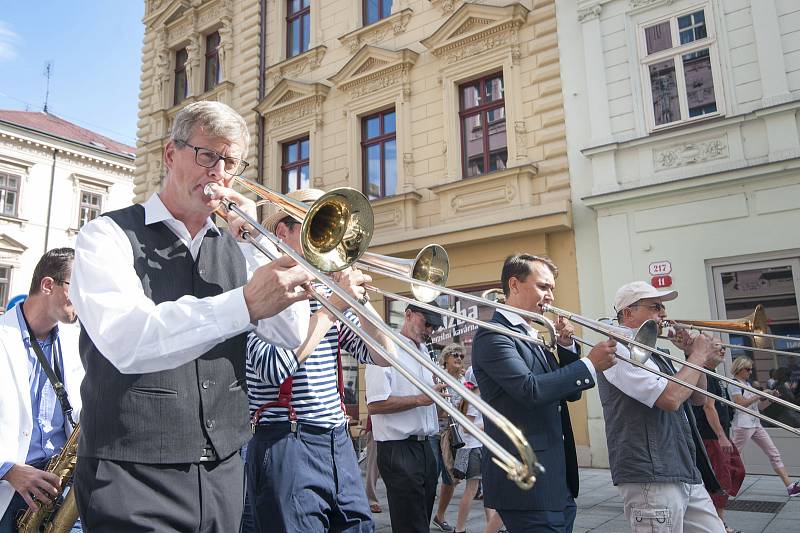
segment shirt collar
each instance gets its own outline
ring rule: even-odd
[[[169,221],[181,222],[173,216],[161,200],[158,193],[153,193],[147,201],[142,204],[145,211],[145,225],[150,225],[155,223]],[[219,228],[215,225],[210,217],[208,217],[204,226],[201,231],[201,234],[205,234],[209,229],[213,230],[217,235],[221,234]]]
[[[523,317],[518,314],[514,312],[503,309],[497,309],[497,311],[509,321],[512,326],[522,325],[529,326],[529,325]]]

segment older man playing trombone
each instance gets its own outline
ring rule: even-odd
[[[604,413],[612,479],[624,498],[624,511],[633,531],[711,532],[724,533],[725,528],[716,511],[704,483],[713,490],[719,487],[710,465],[698,431],[690,404],[703,405],[705,395],[626,362],[622,361],[598,376],[598,387]],[[614,305],[620,325],[634,331],[649,319],[660,324],[666,317],[666,302],[678,297],[677,291],[660,291],[645,282],[634,282],[622,286],[616,293]],[[716,366],[719,362],[720,348],[709,336],[702,334],[692,339],[685,332],[672,342],[685,353],[687,360],[700,366]],[[676,372],[670,361],[654,353],[646,362],[646,366],[702,388],[706,387],[706,375],[686,365]],[[617,346],[620,355],[629,356],[629,350],[621,344]]]

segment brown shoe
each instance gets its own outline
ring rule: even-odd
[[[372,513],[381,513],[382,511],[380,505],[376,504],[370,504],[370,509]]]

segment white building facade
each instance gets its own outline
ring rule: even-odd
[[[104,212],[130,205],[133,197],[134,148],[122,144],[48,114],[43,113],[0,110],[0,304],[4,310],[10,298],[27,293],[35,265],[46,250],[66,246],[74,246],[76,235],[82,225]]]
[[[744,317],[759,303],[765,305],[773,333],[799,336],[797,295],[800,291],[800,56],[800,2],[793,0],[564,0],[557,3],[557,14],[580,295],[582,314],[592,317],[611,316],[614,293],[619,286],[633,280],[653,281],[678,290],[681,296],[669,305],[669,316],[687,319],[720,319]],[[602,410],[595,391],[589,401],[589,429],[593,465],[608,465]],[[788,365],[792,357],[755,353],[759,379],[766,380],[770,368]],[[776,347],[797,350],[799,344],[790,342]]]

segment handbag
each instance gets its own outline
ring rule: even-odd
[[[465,445],[463,438],[460,433],[458,426],[451,417],[448,417],[448,428],[450,432],[450,446],[453,450],[457,450],[461,448]]]

